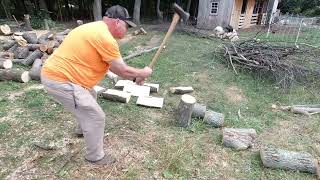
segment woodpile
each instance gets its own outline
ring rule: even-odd
[[[0,34],[8,35],[13,34],[11,39],[5,40],[0,44],[0,49],[3,51],[0,51],[0,80],[3,81],[11,80],[19,82],[28,82],[30,79],[40,81],[40,74],[43,62],[48,58],[48,55],[52,54],[57,47],[59,46],[66,36],[66,35],[72,30],[68,29],[62,32],[54,33],[56,32],[48,32],[38,37],[36,33],[32,32],[18,32],[12,33],[9,26],[3,24],[0,28]],[[30,71],[23,71],[15,69],[10,70],[14,64],[20,64],[25,66],[30,67]],[[28,15],[24,16],[27,23],[29,16]]]

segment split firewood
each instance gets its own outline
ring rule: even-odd
[[[30,15],[28,14],[24,14],[24,19],[25,27],[26,31],[32,31],[33,29],[31,25],[30,19]]]
[[[6,24],[2,25],[0,25],[0,34],[3,35],[8,35],[12,34],[10,27]]]
[[[36,59],[33,64],[31,70],[30,68],[29,74],[31,79],[34,80],[40,81],[40,77],[43,61],[40,59]]]
[[[131,94],[126,92],[121,91],[112,89],[108,89],[108,90],[102,93],[102,96],[106,99],[113,101],[121,102],[124,103],[128,103],[131,97]]]
[[[304,152],[299,152],[289,151],[281,149],[277,149],[271,146],[267,146],[260,149],[260,156],[262,160],[264,166],[270,168],[276,168],[286,170],[288,170],[306,172],[318,175],[319,177],[319,164],[318,160],[314,158],[311,154]]]
[[[193,109],[195,102],[196,104],[196,100],[193,96],[185,94],[186,95],[182,95],[181,98],[177,111],[175,118],[177,122],[177,125],[181,127],[189,127],[191,123],[191,116]]]
[[[38,49],[36,50],[29,55],[22,63],[25,65],[29,65],[34,64],[32,63],[36,60],[35,59],[41,58],[43,55],[43,53],[39,50]]]
[[[4,70],[0,69],[0,81],[13,81],[20,82],[24,83],[29,81],[30,79],[29,73],[30,72],[21,70],[13,69],[6,69]]]
[[[2,43],[2,45],[1,45],[3,50],[8,50],[17,43],[13,40],[7,40],[7,41]]]
[[[128,84],[135,84],[133,81],[129,80],[118,80],[115,85],[114,88],[116,89],[123,90],[124,87]],[[113,74],[115,75],[114,73],[110,72],[112,73],[108,73],[108,77],[111,79],[115,78],[114,77]]]
[[[223,126],[224,122],[224,114],[216,112],[209,110],[208,110],[205,112],[204,121],[205,122],[210,125],[214,127],[219,128]]]
[[[201,104],[196,103],[194,106],[192,114],[193,119],[194,118],[199,118],[203,119],[205,115],[206,110],[206,106]]]
[[[138,97],[138,98],[136,102],[137,105],[146,106],[144,107],[149,107],[162,108],[163,106],[164,98],[155,97],[147,96],[142,96]]]
[[[13,35],[17,36],[21,36],[25,33],[21,32],[14,32]]]
[[[159,84],[149,83],[145,83],[142,85],[150,87],[150,92],[155,93],[157,93],[159,90]]]
[[[21,47],[17,47],[14,51],[14,57],[20,59],[24,59],[28,57],[29,53],[29,48],[26,46],[19,46]]]
[[[25,33],[21,35],[23,36],[22,37],[30,44],[36,44],[38,41],[36,33]]]
[[[170,88],[170,92],[174,94],[184,94],[188,93],[193,92],[193,88],[189,86],[190,87],[172,87]]]
[[[257,137],[257,134],[255,129],[240,129],[228,128],[224,128],[223,131],[223,142],[224,146],[236,149],[237,150],[243,150],[252,147],[254,142]]]
[[[141,86],[134,83],[135,84],[126,84],[123,89],[124,92],[128,92],[129,93],[133,96],[139,97],[140,96],[149,96],[150,94],[150,87],[145,86]]]
[[[106,91],[106,90],[107,89],[101,86],[96,85],[96,86],[93,87],[93,89],[97,95],[102,95],[100,94]]]
[[[111,81],[115,84],[120,80],[119,76],[110,71],[107,72],[107,77],[111,80],[113,80]],[[124,85],[123,85],[121,89],[123,89]]]
[[[9,59],[13,59],[15,55],[13,54],[15,53],[7,52],[0,52],[0,58]]]
[[[159,47],[158,45],[157,47],[155,47],[141,51],[136,52],[125,57],[122,59],[128,61],[128,60],[133,58],[136,57],[143,55],[143,54],[151,52],[156,50],[160,48]]]
[[[12,62],[10,59],[4,59],[0,58],[0,68],[3,69],[8,69],[12,68],[13,63]]]

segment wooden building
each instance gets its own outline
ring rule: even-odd
[[[197,18],[197,27],[207,29],[213,29],[217,26],[224,26],[231,25],[235,29],[247,28],[256,25],[268,24],[268,15],[276,12],[279,0],[199,0]]]

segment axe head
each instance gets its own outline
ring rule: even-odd
[[[178,14],[179,15],[182,20],[183,18],[183,20],[185,23],[188,19],[190,15],[189,13],[184,11],[180,6],[175,3],[173,5],[174,12]]]

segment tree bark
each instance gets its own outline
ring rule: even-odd
[[[133,16],[133,20],[136,24],[140,24],[140,12],[141,4],[141,0],[135,0],[134,9]]]
[[[29,53],[29,48],[26,46],[19,46],[21,47],[17,47],[14,51],[15,58],[22,59],[24,59],[28,57]]]
[[[187,11],[189,13],[191,5],[191,1],[193,0],[188,0],[187,5],[186,13]]]
[[[40,76],[42,67],[42,63],[43,63],[42,59],[36,59],[33,64],[31,70],[30,68],[29,74],[31,79],[34,80],[40,81]]]
[[[257,133],[256,133],[255,129],[240,129],[228,128],[224,128],[223,131],[223,142],[224,146],[236,149],[237,150],[242,150],[247,149],[253,146],[254,142],[257,137]]]
[[[42,57],[43,55],[43,53],[39,50],[38,49],[36,50],[27,57],[22,63],[25,65],[29,65],[33,64],[33,62],[37,59]]]
[[[163,22],[163,13],[164,12],[160,11],[160,0],[157,0],[157,5],[156,10],[159,23]]]
[[[21,36],[29,43],[32,44],[36,44],[38,41],[36,33],[25,33]]]
[[[191,123],[191,116],[193,109],[195,102],[196,104],[196,100],[193,96],[187,95],[182,95],[181,98],[180,103],[178,107],[175,119],[176,119],[177,123],[178,126],[183,127],[189,127]]]
[[[12,62],[10,59],[4,59],[0,58],[0,68],[3,69],[8,69],[12,68],[13,63]]]
[[[14,44],[13,46],[8,49],[8,53],[9,52],[13,53],[18,46],[19,48],[19,45],[18,44]]]
[[[224,114],[219,113],[209,110],[207,110],[204,117],[204,122],[205,122],[210,125],[214,127],[219,128],[223,126],[224,122]]]
[[[17,43],[13,40],[8,40],[5,42],[3,42],[2,47],[3,50],[8,50],[9,49]]]
[[[205,115],[206,110],[206,106],[201,104],[196,103],[194,106],[192,114],[192,117],[196,118],[200,118],[203,119]]]
[[[94,0],[93,5],[93,10],[94,20],[97,21],[102,20],[102,13],[101,0]]]
[[[15,69],[11,69],[1,70],[0,68],[0,81],[8,81],[12,80],[13,81],[20,82],[24,83],[29,81],[30,80],[29,73],[28,71],[19,70]]]
[[[290,151],[279,149],[273,148],[275,147],[267,146],[269,147],[265,147],[261,148],[260,152],[260,156],[265,167],[273,168],[277,168],[287,170],[299,171],[303,172],[307,172],[320,175],[319,174],[319,167],[318,160],[313,157],[308,153],[302,152],[298,152]]]
[[[28,14],[24,14],[24,18],[25,26],[26,31],[32,31],[33,29],[31,25],[30,19],[30,15]]]

